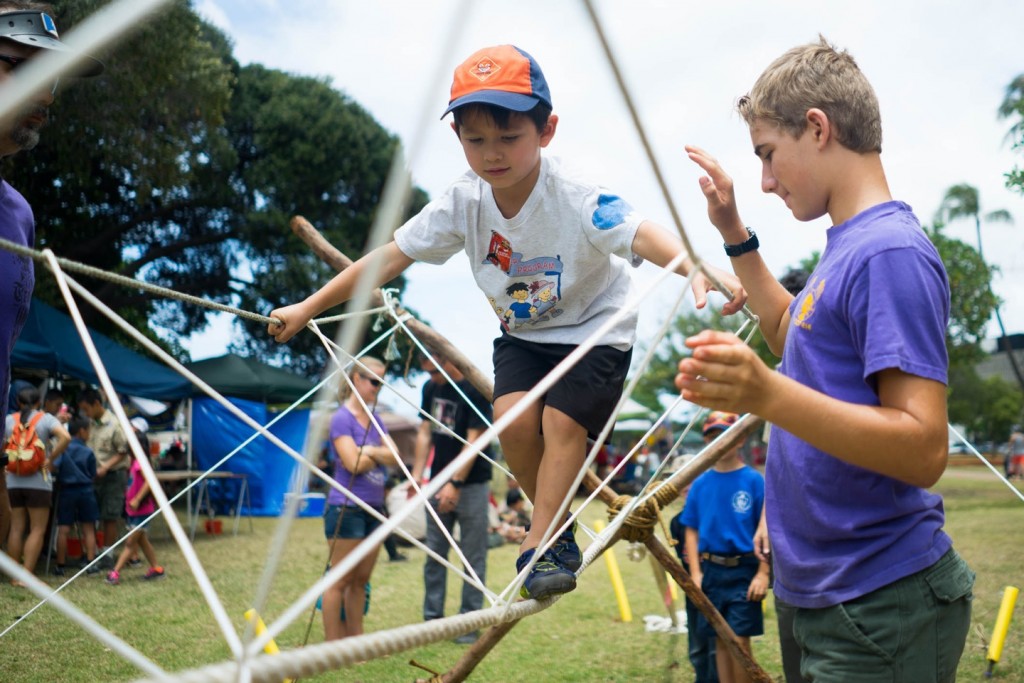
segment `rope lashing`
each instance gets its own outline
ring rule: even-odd
[[[667,537],[670,537],[660,514],[661,509],[665,508],[678,497],[678,490],[673,484],[665,484],[654,495],[643,504],[638,506],[629,513],[620,530],[622,538],[632,542],[642,542],[651,536],[656,523],[660,523]],[[634,498],[632,496],[620,495],[608,506],[608,516],[610,520],[614,520],[622,510],[626,508]]]

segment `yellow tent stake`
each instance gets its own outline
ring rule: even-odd
[[[629,624],[632,620],[632,614],[617,560],[613,552],[614,548],[609,548],[603,554],[617,602],[620,614],[621,621]],[[594,526],[598,532],[602,531],[605,527],[603,520],[597,520]]]
[[[1019,592],[1018,588],[1008,585],[1004,590],[1002,602],[1000,607],[987,654],[988,666],[985,674],[985,678],[991,678],[994,665],[999,661],[1010,624],[1015,605]]]
[[[244,617],[249,621],[255,623],[255,634],[258,638],[266,631],[266,627],[261,617],[256,613],[254,609],[249,609],[244,613]],[[280,651],[275,641],[272,639],[264,646],[264,652],[271,655],[278,654]],[[293,679],[284,679],[284,683],[292,683]]]

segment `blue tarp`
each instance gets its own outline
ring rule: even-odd
[[[12,353],[11,367],[40,369],[69,376],[95,384],[100,383],[71,317],[33,297],[25,325]],[[116,390],[120,393],[159,400],[171,400],[187,397],[193,393],[193,387],[189,381],[164,365],[125,348],[104,335],[90,329],[90,335]]]
[[[250,489],[251,509],[243,508],[242,513],[260,516],[276,516],[281,514],[294,470],[298,463],[261,435],[255,438],[218,469],[246,474]],[[193,401],[192,416],[192,434],[194,469],[207,470],[253,435],[255,430],[241,421],[213,399],[199,397]],[[301,454],[309,420],[309,409],[295,409],[270,428],[270,432]],[[261,425],[267,424],[275,415],[263,403],[229,397],[230,402]],[[234,500],[237,496],[236,484],[230,480],[214,480],[210,485],[215,504],[219,493],[224,499]]]

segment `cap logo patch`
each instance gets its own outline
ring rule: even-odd
[[[45,30],[56,38],[59,38],[58,32],[55,23],[51,17],[47,14],[41,13],[41,17],[43,22],[43,26]]]
[[[481,81],[486,81],[497,73],[502,67],[489,58],[484,57],[474,67],[470,69],[470,73],[476,77]]]

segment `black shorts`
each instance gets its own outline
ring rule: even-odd
[[[11,507],[15,509],[24,508],[50,508],[53,494],[49,490],[22,488],[7,489]]]
[[[584,427],[591,439],[595,440],[611,416],[621,396],[633,350],[621,351],[609,346],[596,346],[581,358],[541,399],[544,405],[558,409]],[[506,394],[529,391],[578,346],[569,344],[544,344],[526,341],[504,334],[494,340],[493,362],[495,377],[493,399]]]

